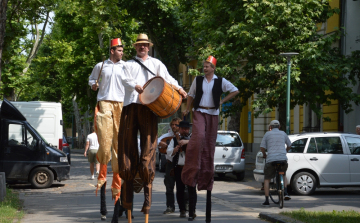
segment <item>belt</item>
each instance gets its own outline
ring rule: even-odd
[[[175,167],[182,168],[185,166],[183,165],[178,165]]]
[[[199,106],[199,108],[208,110],[213,109],[217,109],[214,107],[207,107]]]

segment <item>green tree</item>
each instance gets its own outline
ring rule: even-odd
[[[280,114],[280,122],[285,123],[286,84],[287,74],[286,59],[278,55],[283,52],[298,52],[299,56],[293,58],[292,62],[291,85],[291,109],[297,104],[309,104],[312,110],[320,116],[321,112],[318,105],[331,103],[330,99],[337,99],[345,112],[351,111],[351,102],[360,103],[359,96],[351,92],[352,77],[344,75],[352,70],[351,59],[346,58],[340,54],[338,49],[331,46],[340,38],[340,32],[336,30],[329,35],[325,36],[317,34],[317,23],[323,22],[339,10],[330,8],[327,0],[291,0],[287,1],[273,0],[217,1],[210,0],[205,2],[199,1],[184,1],[184,11],[186,15],[184,22],[188,28],[192,30],[194,43],[193,47],[189,48],[191,55],[198,55],[202,59],[211,54],[218,58],[218,64],[217,73],[233,81],[239,89],[241,93],[242,102],[228,110],[226,115],[239,111],[248,98],[255,94],[253,105],[256,116],[262,113],[268,113],[278,106]]]

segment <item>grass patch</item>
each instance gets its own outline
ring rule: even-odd
[[[5,199],[1,202],[0,203],[0,222],[3,223],[12,223],[17,221],[20,222],[20,219],[24,217],[24,212],[22,209],[22,201],[19,200],[19,194],[10,189],[6,188],[6,195]]]
[[[306,211],[303,207],[299,210],[286,212],[281,212],[281,214],[303,222],[310,223],[340,223],[338,222],[345,223],[359,223],[360,221],[360,213],[353,210],[341,211],[335,211],[335,210],[327,212],[325,211]]]

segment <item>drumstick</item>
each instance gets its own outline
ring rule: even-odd
[[[128,215],[127,214],[128,217],[128,223],[132,223],[132,215],[131,210],[129,210],[127,211]]]

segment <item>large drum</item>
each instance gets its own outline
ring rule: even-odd
[[[172,85],[167,83],[162,77],[157,76],[151,79],[143,86],[144,92],[139,95],[140,102],[150,108],[155,114],[161,118],[167,118],[174,114],[180,107],[182,100],[182,96],[178,92]]]

